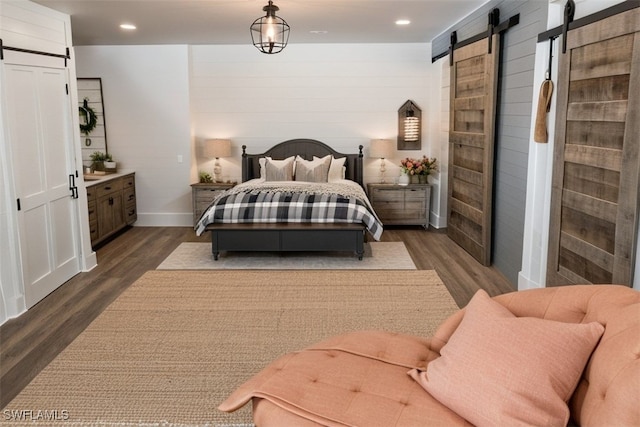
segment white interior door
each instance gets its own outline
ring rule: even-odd
[[[5,64],[4,69],[7,97],[7,121],[9,132],[9,147],[15,175],[18,215],[18,223],[26,304],[29,308],[79,272],[78,220],[75,206],[76,200],[71,197],[69,175],[75,172],[72,151],[73,141],[70,98],[67,93],[68,71],[62,68]]]

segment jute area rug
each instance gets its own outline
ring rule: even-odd
[[[10,415],[30,411],[26,424],[55,425],[94,426],[235,426],[252,425],[251,404],[230,415],[215,409],[235,388],[280,355],[301,348],[332,335],[358,330],[380,329],[430,337],[440,322],[457,310],[457,306],[434,271],[156,271],[147,272],[115,301],[23,390],[2,412],[2,423],[21,425]],[[54,422],[39,410],[57,416]]]
[[[281,253],[265,252],[222,252],[217,260],[213,259],[210,243],[192,242],[183,242],[158,267],[158,269],[305,269],[417,269],[403,242],[371,242],[365,244],[365,252],[362,260],[358,260],[356,254],[345,252],[285,252]]]

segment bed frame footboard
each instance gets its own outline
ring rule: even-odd
[[[214,260],[218,260],[221,251],[252,251],[291,252],[316,251],[350,251],[355,253],[359,260],[363,260],[365,227],[361,224],[278,224],[211,224],[206,228],[211,232],[212,252]]]

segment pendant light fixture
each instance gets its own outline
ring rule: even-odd
[[[276,12],[280,9],[269,0],[268,4],[262,8],[266,15],[255,20],[250,27],[253,45],[265,54],[273,54],[281,52],[286,46],[288,42],[290,27],[284,19],[276,16]]]

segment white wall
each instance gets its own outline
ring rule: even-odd
[[[430,44],[359,44],[355,45],[317,44],[291,45],[278,55],[262,55],[252,46],[191,46],[191,102],[194,134],[198,156],[198,170],[211,172],[213,161],[200,156],[202,141],[209,138],[229,138],[232,142],[234,158],[222,160],[224,179],[241,179],[240,161],[241,145],[247,145],[249,153],[260,153],[277,143],[291,138],[308,138],[317,139],[344,153],[356,153],[360,143],[365,147],[365,182],[379,180],[379,159],[367,158],[370,139],[385,138],[397,141],[397,111],[406,100],[413,99],[423,109],[423,131],[422,150],[398,152],[387,161],[387,179],[398,175],[400,158],[432,153],[433,147],[430,129],[432,105],[438,99],[431,96],[433,86]]]
[[[537,105],[532,105],[532,132],[530,140],[524,237],[522,270],[519,274],[518,283],[518,290],[545,287],[548,247],[548,238],[551,190],[551,180],[553,157],[556,103],[556,97],[554,95],[547,127],[549,135],[547,144],[541,144],[533,141],[533,132]],[[534,79],[534,99],[536,99],[547,68],[549,42],[538,44],[536,52],[536,63]],[[620,0],[584,0],[577,2],[575,20],[621,2]],[[563,21],[564,3],[549,3],[548,29],[561,25]],[[557,82],[557,54],[561,41],[560,37],[554,44],[554,54],[552,76],[552,81]],[[640,255],[637,255],[633,289],[640,290]]]
[[[180,45],[164,46],[83,46],[75,48],[77,77],[102,77],[108,150],[117,162],[119,169],[135,170],[138,216],[137,226],[153,226],[192,225],[190,182],[191,144],[190,127],[188,47]]]
[[[201,143],[208,138],[229,138],[232,142],[232,158],[221,159],[224,179],[241,180],[240,164],[241,146],[246,144],[250,153],[262,152],[279,142],[294,138],[317,138],[343,153],[356,153],[360,144],[365,146],[365,182],[379,180],[379,159],[367,158],[370,138],[390,138],[395,142],[397,134],[397,111],[408,98],[413,100],[423,109],[423,131],[422,150],[398,152],[387,161],[387,178],[399,174],[399,159],[440,152],[432,141],[434,132],[432,111],[438,108],[439,97],[431,95],[438,84],[433,82],[434,67],[430,62],[430,44],[318,44],[290,45],[279,55],[263,55],[250,45],[144,46],[89,46],[76,48],[78,77],[102,77],[108,148],[121,167],[136,170],[139,225],[192,225],[190,184],[197,181],[198,170],[213,171],[213,160],[202,157]],[[438,175],[430,178],[435,185],[433,200],[438,198]],[[178,163],[177,157],[182,155],[183,163]]]

